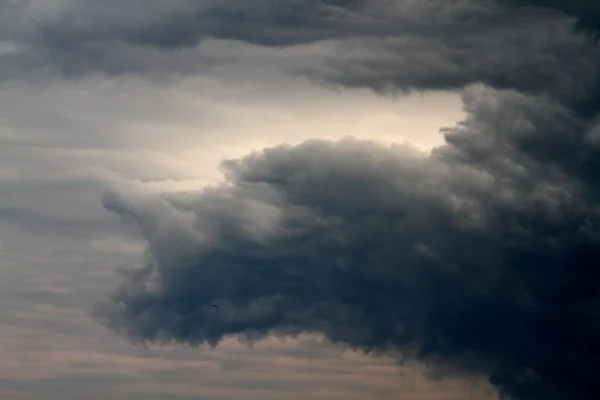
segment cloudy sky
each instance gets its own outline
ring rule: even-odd
[[[11,400],[139,399],[442,400],[591,400],[600,397],[600,71],[600,4],[581,0],[0,0],[0,398]]]

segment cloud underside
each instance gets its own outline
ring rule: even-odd
[[[135,189],[107,192],[102,205],[139,229],[148,245],[144,267],[125,271],[120,286],[95,312],[96,319],[131,340],[214,345],[233,335],[251,341],[270,335],[325,334],[330,340],[369,352],[386,353],[427,362],[439,375],[472,374],[486,377],[502,393],[520,400],[595,400],[600,393],[600,372],[599,213],[600,129],[597,125],[600,53],[595,42],[572,27],[598,34],[598,5],[587,1],[445,1],[343,0],[153,1],[0,0],[0,83],[78,77],[92,73],[160,78],[216,71],[229,78],[254,70],[303,76],[338,89],[369,88],[380,93],[431,90],[462,90],[467,119],[445,131],[446,144],[427,154],[409,148],[348,139],[337,142],[314,140],[295,146],[283,145],[222,163],[226,183],[199,192],[173,195],[146,195]]]
[[[560,98],[582,113],[590,113],[597,105],[598,82],[594,75],[595,66],[600,60],[592,42],[573,30],[574,16],[589,29],[596,7],[585,1],[566,2],[469,0],[455,1],[428,0],[420,2],[400,0],[302,0],[201,1],[181,0],[167,3],[156,1],[103,2],[101,6],[90,0],[51,2],[35,0],[18,1],[0,1],[0,41],[7,44],[0,53],[3,69],[0,79],[46,79],[58,73],[72,78],[95,72],[112,75],[135,74],[163,78],[197,73],[242,62],[254,67],[283,69],[287,73],[308,77],[318,83],[340,87],[365,87],[381,92],[448,89],[460,89],[472,83],[481,83],[500,89],[510,88],[533,94],[546,94]]]

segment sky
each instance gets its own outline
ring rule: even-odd
[[[600,4],[589,0],[107,0],[0,0],[0,397],[10,400],[141,399],[207,400],[260,399],[321,400],[591,400],[600,397],[600,145]]]

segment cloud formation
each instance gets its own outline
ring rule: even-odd
[[[111,193],[103,198],[104,207],[137,224],[150,245],[146,267],[132,272],[97,314],[107,325],[134,340],[179,341],[194,344],[217,343],[226,336],[240,334],[250,339],[272,334],[325,333],[329,339],[369,351],[395,350],[455,372],[484,373],[502,392],[519,399],[594,398],[599,392],[598,301],[598,191],[594,173],[598,171],[599,147],[589,142],[588,130],[559,103],[510,91],[473,88],[464,96],[469,118],[446,134],[447,143],[428,156],[400,146],[387,147],[349,139],[338,142],[310,141],[296,147],[280,146],[222,165],[228,182],[191,197],[137,198]],[[205,306],[216,301],[220,306],[218,315]]]
[[[180,74],[194,74],[219,66],[239,61],[239,49],[249,45],[288,50],[259,55],[254,62],[278,66],[289,73],[304,75],[324,84],[346,87],[366,87],[379,91],[459,89],[473,83],[481,83],[502,89],[513,88],[530,93],[558,96],[587,112],[596,105],[596,101],[581,102],[581,98],[598,92],[598,82],[594,78],[594,70],[600,59],[593,45],[572,30],[573,20],[560,10],[576,15],[587,26],[595,8],[585,1],[555,2],[530,1],[517,3],[512,0],[413,1],[393,0],[304,0],[198,1],[180,0],[169,2],[153,1],[103,2],[101,6],[91,0],[45,1],[33,0],[5,1],[0,4],[0,38],[8,49],[0,54],[4,67],[0,79],[44,77],[59,72],[68,76],[77,76],[97,72],[115,75],[134,73],[163,78]],[[232,52],[224,43],[239,43]]]
[[[574,1],[566,0],[502,0],[513,6],[528,6],[552,9],[558,10],[566,13],[576,18],[576,28],[585,32],[590,33],[596,39],[600,33],[600,4],[593,0],[578,0]]]
[[[272,335],[324,334],[328,339],[369,352],[382,352],[425,361],[441,376],[472,374],[486,377],[501,393],[518,400],[596,399],[600,394],[600,322],[600,241],[599,189],[600,137],[597,121],[600,49],[589,39],[573,31],[568,11],[589,27],[595,26],[563,2],[492,3],[454,2],[446,9],[441,2],[401,2],[388,1],[302,2],[247,3],[247,9],[230,2],[213,9],[212,2],[202,2],[201,16],[212,15],[216,24],[237,20],[235,35],[200,23],[212,35],[272,46],[333,39],[347,53],[298,68],[324,81],[347,87],[438,89],[467,88],[463,95],[466,119],[445,131],[446,144],[426,154],[399,144],[389,147],[372,142],[350,139],[334,142],[315,139],[296,146],[284,145],[222,163],[226,183],[192,194],[152,196],[131,192],[109,191],[103,198],[104,207],[137,226],[148,243],[145,266],[127,271],[109,301],[97,305],[96,319],[133,341],[172,342],[215,345],[231,335],[250,341]],[[129,44],[148,44],[153,35],[122,34]],[[113,40],[108,33],[84,34],[92,42]],[[187,43],[172,38],[156,46],[181,46]],[[331,14],[310,13],[326,5]],[[154,21],[134,27],[163,26]],[[218,313],[206,306],[219,303]]]

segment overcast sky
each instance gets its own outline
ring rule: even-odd
[[[496,400],[503,394],[514,400],[593,400],[600,396],[600,178],[600,50],[594,39],[600,31],[600,6],[589,0],[493,0],[0,0],[0,397],[10,400],[248,399],[333,400]]]

